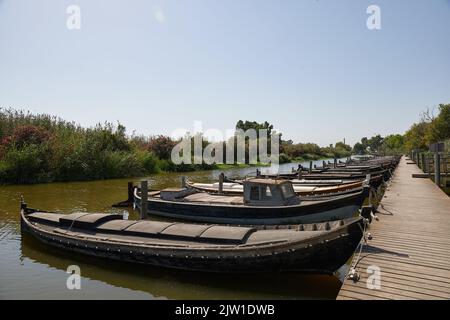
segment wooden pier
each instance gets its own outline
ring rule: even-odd
[[[373,237],[363,248],[361,255],[355,254],[353,263],[359,261],[355,269],[360,277],[358,282],[346,278],[337,298],[338,300],[385,299],[450,299],[450,198],[437,186],[429,179],[416,179],[411,175],[424,173],[414,164],[407,164],[407,159],[403,157],[386,191],[378,213],[379,221],[373,221],[370,227],[370,232]],[[367,269],[374,266],[380,270],[380,282],[378,288],[373,288],[373,281],[375,273],[369,273],[372,269]]]

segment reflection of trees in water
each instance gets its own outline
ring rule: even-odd
[[[81,267],[81,273],[83,278],[101,281],[113,286],[148,292],[153,296],[159,298],[163,297],[171,299],[229,299],[284,298],[291,299],[312,298],[325,298],[334,299],[339,291],[340,283],[338,279],[332,276],[320,275],[304,275],[292,273],[235,275],[229,274],[211,274],[170,270],[100,259],[69,252],[47,246],[27,234],[23,234],[21,246],[22,258],[29,258],[34,262],[65,271],[68,265],[77,264]]]

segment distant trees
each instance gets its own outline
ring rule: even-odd
[[[274,127],[269,122],[265,121],[263,123],[259,123],[255,121],[245,121],[239,120],[236,124],[236,129],[240,129],[244,131],[249,130],[247,129],[252,129],[256,130],[257,134],[260,129],[264,129],[267,130],[269,138],[272,133],[272,131]]]
[[[342,142],[337,142],[334,146],[332,145],[325,147],[321,147],[316,144],[312,143],[299,143],[295,144],[291,141],[283,141],[281,145],[281,153],[289,157],[290,161],[294,161],[315,160],[322,158],[341,158],[350,156],[352,154],[352,150],[351,146],[347,145]]]
[[[414,123],[410,128],[404,135],[405,139],[405,150],[424,149],[428,149],[428,142],[426,138],[428,128],[429,124],[423,120],[418,123]]]
[[[172,148],[179,142],[163,135],[149,137],[139,136],[127,136],[125,127],[119,123],[115,124],[107,123],[97,125],[91,128],[84,128],[76,124],[53,116],[0,108],[0,183],[27,183],[101,179],[138,176],[161,171],[186,171],[218,168],[215,164],[200,163],[188,164],[174,164],[171,159]],[[395,154],[407,152],[414,149],[428,149],[429,144],[446,140],[450,147],[450,104],[441,104],[438,108],[439,113],[435,116],[429,112],[424,113],[419,122],[415,123],[403,134],[394,134],[383,137],[378,134],[371,137],[364,137],[351,148],[342,141],[326,147],[321,147],[314,143],[295,143],[291,140],[283,140],[279,134],[279,163],[312,160],[323,158],[340,158],[349,156],[353,153],[359,154],[368,153]],[[261,129],[266,129],[270,138],[276,133],[273,125],[266,121],[262,122],[239,120],[236,124],[236,130],[254,129],[257,133]],[[249,160],[249,138],[240,141],[246,148],[245,161]],[[236,162],[237,139],[235,135],[228,141],[218,142],[225,147],[227,142],[234,142]],[[204,138],[201,146],[203,151],[209,144]],[[225,162],[225,154],[218,153],[219,158],[223,156]],[[269,138],[267,152],[271,150]],[[216,151],[211,148],[213,157]],[[257,136],[258,140],[266,138]],[[195,138],[191,137],[192,145]]]
[[[367,137],[363,137],[360,142],[356,143],[353,148],[353,152],[357,154],[364,154],[368,152],[373,152],[371,153],[378,152],[378,151],[382,145],[383,141],[383,138],[378,134],[368,139]]]
[[[423,114],[419,122],[412,125],[409,130],[405,133],[404,138],[405,150],[408,151],[415,149],[428,149],[430,144],[443,141],[450,139],[450,104],[440,104],[438,107],[438,115],[434,116],[428,111]]]
[[[419,122],[412,124],[410,128],[403,134],[394,134],[383,137],[376,135],[370,138],[364,137],[354,145],[353,150],[355,154],[373,153],[394,154],[398,154],[408,152],[416,149],[427,150],[430,144],[443,141],[450,140],[450,104],[440,104],[438,108],[438,116],[434,115],[428,110],[422,114]],[[450,145],[450,141],[447,141],[446,145]]]
[[[147,146],[148,151],[152,152],[158,157],[161,159],[169,160],[171,156],[171,152],[173,148],[176,144],[177,142],[172,140],[170,137],[162,135],[157,135],[159,136],[153,136],[149,138],[148,143],[148,148]]]
[[[364,143],[358,142],[354,145],[353,150],[354,153],[359,155],[367,153],[366,152],[366,147],[362,144]]]

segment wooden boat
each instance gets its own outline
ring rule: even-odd
[[[307,179],[302,178],[298,180],[298,176],[292,175],[284,176],[286,175],[282,174],[277,176],[272,176],[271,179],[286,179],[290,180],[293,185],[295,190],[299,186],[329,187],[335,187],[344,185],[348,185],[352,183],[364,183],[367,179],[367,175],[365,179],[319,179],[321,178],[315,180],[310,177]],[[383,183],[383,176],[379,175],[374,176],[370,174],[369,185],[376,191]],[[224,182],[235,184],[242,184],[244,180],[240,179],[234,179],[224,176]],[[269,178],[266,176],[261,174],[257,177],[264,178]]]
[[[356,173],[344,172],[343,173],[333,172],[309,173],[305,171],[297,171],[292,173],[272,174],[264,174],[260,173],[256,176],[259,178],[278,179],[287,179],[295,182],[295,180],[304,181],[343,181],[347,182],[352,181],[361,181],[365,179],[367,175],[360,172]],[[384,182],[389,180],[391,174],[387,170],[380,174],[371,174],[370,183],[371,186],[376,189]]]
[[[306,186],[336,186],[348,183],[358,182],[359,181],[364,181],[361,179],[339,179],[331,180],[333,179],[321,180],[322,179],[314,180],[298,179],[298,174],[297,177],[292,178],[288,179],[295,185]],[[237,178],[231,178],[224,175],[224,182],[242,184],[244,179],[251,178],[247,176],[243,179]],[[278,178],[283,179],[283,177],[279,177],[274,174],[273,178]],[[259,175],[260,178],[264,176]],[[260,173],[259,169],[257,172]]]
[[[388,181],[399,162],[399,157],[384,157],[366,161],[351,161],[339,164],[338,163],[332,164],[323,162],[323,167],[306,168],[301,165],[298,166],[297,170],[293,170],[291,173],[273,174],[256,174],[259,176],[269,178],[276,178],[274,177],[290,179],[313,180],[320,180],[353,179],[363,179],[368,174],[372,175],[372,179],[381,175],[384,181]],[[380,185],[375,181],[373,187],[377,188]]]
[[[299,197],[322,196],[327,196],[359,191],[363,187],[364,183],[368,183],[370,181],[360,181],[340,184],[336,186],[319,185],[300,185],[291,180],[295,192]],[[233,195],[242,195],[244,191],[243,182],[239,183],[238,182],[232,183],[223,183],[221,188],[221,182],[213,183],[196,183],[188,181],[186,183],[188,187],[201,191],[212,193],[219,193],[219,190],[222,194]]]
[[[306,225],[284,226],[278,229],[268,227],[264,230],[251,227],[189,224],[175,222],[141,221],[123,220],[123,215],[95,213],[86,213],[60,214],[30,209],[22,202],[21,209],[21,229],[46,244],[66,250],[96,257],[167,268],[207,272],[232,273],[245,273],[291,271],[331,274],[345,263],[354,252],[362,238],[365,220],[358,218],[318,224]]]
[[[240,195],[234,195],[211,194],[190,188],[171,188],[148,193],[148,213],[164,217],[201,222],[232,224],[267,225],[312,223],[344,219],[354,216],[358,212],[369,193],[370,187],[366,186],[355,192],[336,196],[322,197],[314,197],[310,199],[299,198],[295,193],[291,182],[287,180],[255,179],[250,179],[243,182],[244,193]],[[134,205],[141,210],[141,196],[139,188],[134,189]]]

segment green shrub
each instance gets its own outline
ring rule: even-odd
[[[292,161],[290,157],[283,153],[282,152],[279,156],[279,162],[280,164],[287,163],[291,162]]]
[[[2,166],[2,173],[1,175],[6,182],[13,183],[34,183],[42,181],[47,181],[49,178],[49,173],[47,169],[47,165],[45,149],[37,145],[24,145],[21,149],[11,148],[6,154]]]
[[[158,159],[156,156],[149,152],[139,152],[138,155],[146,174],[156,173],[160,171]]]

